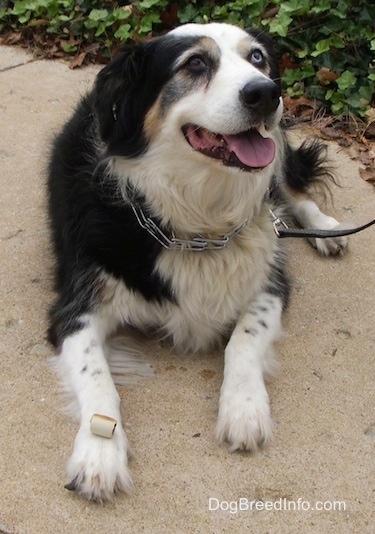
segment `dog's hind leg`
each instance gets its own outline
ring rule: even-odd
[[[55,365],[61,377],[66,390],[72,394],[78,405],[78,414],[80,425],[74,444],[73,452],[68,463],[68,474],[70,482],[66,487],[79,493],[88,499],[102,501],[110,499],[116,490],[129,492],[133,486],[127,465],[128,443],[121,423],[120,406],[120,399],[111,376],[104,349],[105,338],[108,329],[107,320],[92,313],[80,318],[81,328],[67,336],[62,343],[61,352],[56,358]],[[90,419],[95,413],[111,417],[118,422],[111,439],[93,434],[90,429]]]
[[[334,182],[332,170],[327,163],[326,152],[326,147],[318,141],[306,141],[297,148],[292,148],[287,142],[286,147],[286,156],[284,170],[284,185],[282,195],[289,205],[292,214],[303,228],[326,230],[337,230],[345,227],[334,218],[323,213],[319,208],[310,195],[310,187],[315,185],[323,187],[327,185],[327,179]],[[309,238],[310,243],[323,255],[342,255],[346,250],[348,241],[347,237],[337,237],[333,238]]]
[[[303,228],[325,230],[335,230],[344,229],[345,225],[340,224],[334,217],[324,214],[313,200],[306,194],[298,194],[294,193],[289,194],[289,199],[288,199],[291,211],[294,217]],[[325,238],[309,238],[310,243],[323,255],[343,255],[346,250],[348,242],[348,238],[344,236],[343,237]]]

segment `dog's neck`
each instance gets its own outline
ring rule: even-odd
[[[157,241],[165,248],[169,250],[177,250],[201,252],[205,250],[220,250],[226,247],[229,242],[237,235],[241,232],[248,222],[248,219],[238,226],[233,228],[230,232],[214,239],[199,234],[189,239],[176,237],[173,232],[169,232],[161,228],[155,220],[147,216],[139,203],[132,202],[131,206],[138,224],[152,236]]]
[[[190,240],[211,239],[220,241],[230,235],[238,233],[237,229],[244,226],[245,221],[251,221],[259,215],[269,183],[269,177],[230,173],[225,169],[208,173],[198,172],[191,168],[182,168],[177,179],[173,174],[155,166],[148,170],[133,167],[127,176],[119,159],[112,168],[116,173],[124,201],[139,206],[146,217],[155,222],[168,237],[173,236],[181,240]],[[143,219],[141,212],[138,218]],[[127,167],[129,172],[129,161]]]

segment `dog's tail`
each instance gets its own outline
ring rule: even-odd
[[[127,335],[122,333],[109,339],[106,343],[107,360],[109,365],[114,382],[118,385],[127,385],[135,383],[140,379],[151,378],[154,374],[153,368],[147,359],[144,353],[144,345],[133,335]]]
[[[327,146],[318,140],[305,140],[297,149],[287,144],[286,148],[284,174],[286,184],[293,191],[300,193],[306,193],[309,188],[313,185],[326,186],[330,183],[336,183],[332,167],[330,166],[327,155]]]

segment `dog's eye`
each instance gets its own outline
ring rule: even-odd
[[[250,55],[249,60],[254,66],[260,67],[264,65],[265,59],[263,54],[261,50],[258,49],[254,49]]]
[[[185,67],[192,72],[199,73],[204,72],[207,68],[207,64],[203,57],[195,54],[194,56],[190,57],[185,64]]]

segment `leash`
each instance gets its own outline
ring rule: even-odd
[[[272,222],[275,233],[278,238],[294,237],[299,238],[327,238],[342,237],[354,234],[364,230],[375,224],[375,219],[363,225],[356,227],[347,229],[337,230],[306,229],[289,228],[287,224],[271,210],[269,210],[272,218]]]
[[[174,249],[195,251],[214,250],[219,250],[225,248],[229,241],[241,231],[244,226],[248,223],[248,219],[228,233],[215,239],[211,239],[201,235],[198,235],[191,239],[185,239],[176,237],[173,232],[168,234],[160,228],[156,221],[146,215],[139,204],[131,201],[130,205],[134,213],[136,219],[141,228],[145,230],[166,249]],[[342,237],[357,233],[375,224],[375,219],[364,225],[352,228],[337,230],[307,229],[289,228],[285,222],[270,209],[269,210],[272,220],[273,229],[278,238],[329,238]]]

